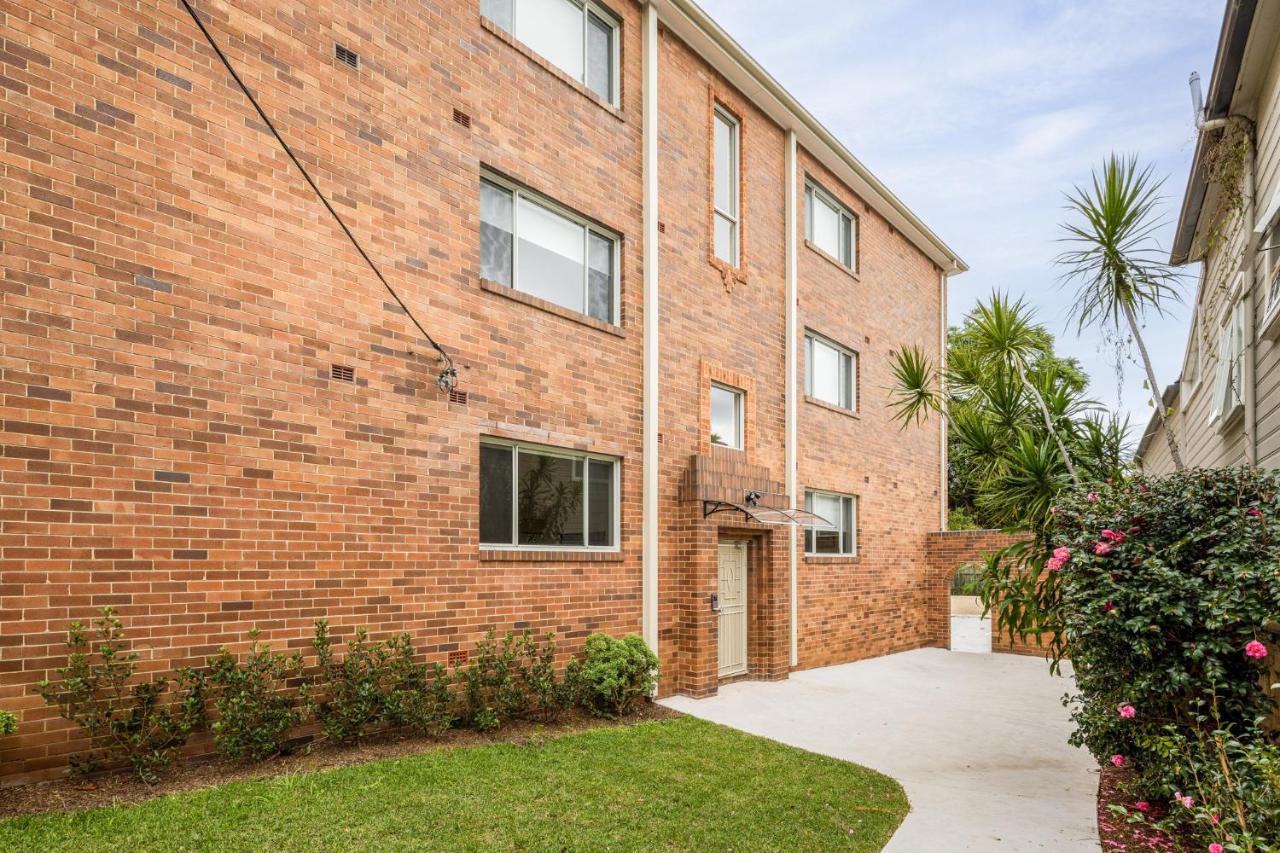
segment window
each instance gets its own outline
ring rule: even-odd
[[[806,529],[806,555],[836,555],[857,556],[857,496],[807,490],[805,500],[805,509],[815,514],[834,525],[835,529]]]
[[[805,335],[806,393],[813,398],[852,411],[857,409],[856,386],[857,355],[815,335]]]
[[[1240,300],[1235,302],[1224,321],[1220,331],[1214,394],[1211,408],[1210,421],[1230,419],[1238,407],[1243,406],[1244,332],[1245,318],[1244,314],[1245,302]]]
[[[594,3],[571,0],[481,0],[481,13],[573,78],[581,82],[602,99],[612,104],[617,104],[617,63],[618,25],[613,16]]]
[[[1266,315],[1271,315],[1280,304],[1280,215],[1278,215],[1264,235],[1259,247],[1259,251],[1264,257],[1264,272],[1267,285],[1267,294]]]
[[[543,199],[487,176],[481,180],[481,277],[609,323],[616,323],[617,238]]]
[[[813,244],[851,270],[856,268],[857,219],[847,209],[824,191],[812,184],[806,184],[805,195],[806,227],[806,238]]]
[[[619,495],[616,458],[486,439],[480,445],[480,542],[484,546],[554,548],[617,548]]]
[[[743,449],[743,391],[712,383],[710,393],[710,440],[712,444],[737,449]]]
[[[739,191],[739,123],[728,112],[717,106],[714,111],[713,167],[714,253],[717,258],[735,267],[739,265],[740,218]]]

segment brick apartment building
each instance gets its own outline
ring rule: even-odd
[[[437,388],[442,362],[317,199],[179,2],[45,0],[0,6],[0,211],[4,257],[0,302],[0,705],[22,712],[21,734],[0,743],[1,777],[34,778],[62,767],[73,733],[30,689],[63,660],[66,625],[114,604],[150,668],[198,662],[257,626],[276,647],[305,647],[315,618],[381,635],[406,629],[434,660],[468,650],[486,628],[555,630],[569,652],[591,631],[643,632],[663,662],[661,693],[711,694],[723,678],[783,678],[790,671],[939,643],[941,587],[925,544],[945,523],[944,438],[939,423],[900,431],[885,407],[892,349],[918,343],[936,359],[944,337],[947,276],[966,269],[958,257],[690,0],[420,0],[318,4],[299,0],[192,0],[230,62],[396,292],[458,366],[456,390]]]

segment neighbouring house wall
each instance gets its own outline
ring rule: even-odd
[[[1170,420],[1184,463],[1190,467],[1218,467],[1248,463],[1251,426],[1246,416],[1224,423],[1212,419],[1220,330],[1233,305],[1247,285],[1248,248],[1253,225],[1238,215],[1222,220],[1208,250],[1192,305],[1193,315],[1182,371],[1178,403]],[[1280,304],[1268,305],[1269,273],[1263,252],[1252,254],[1254,278],[1252,323],[1256,365],[1252,375],[1257,397],[1257,463],[1265,467],[1280,467]],[[1256,216],[1262,216],[1280,190],[1280,51],[1273,52],[1256,101],[1237,110],[1254,118],[1256,137]],[[1162,432],[1154,436],[1141,462],[1143,470],[1153,474],[1170,473],[1174,467]],[[1212,227],[1214,189],[1210,189],[1202,231]]]

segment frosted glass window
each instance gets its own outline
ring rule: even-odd
[[[829,404],[852,410],[856,409],[857,369],[857,356],[852,352],[813,335],[807,335],[805,340],[806,350],[806,394]]]
[[[574,0],[481,0],[481,13],[569,76],[583,84],[606,102],[617,104],[618,24],[610,14],[593,3]]]
[[[813,185],[807,185],[805,201],[806,213],[806,238],[814,245],[850,269],[856,268],[856,241],[857,219],[841,204]]]
[[[583,311],[585,230],[582,226],[524,198],[519,199],[519,219],[517,271],[518,289],[563,306]]]

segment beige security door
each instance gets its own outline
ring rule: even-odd
[[[719,642],[719,676],[724,677],[745,673],[747,669],[747,582],[748,548],[747,541],[721,541],[718,554]]]

